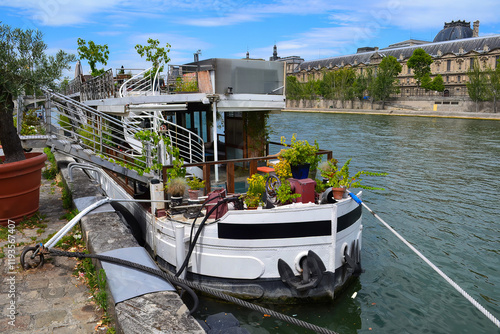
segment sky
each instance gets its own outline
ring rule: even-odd
[[[307,60],[311,60],[355,53],[358,47],[373,46],[384,47],[410,38],[431,41],[447,21],[462,20],[469,22],[480,20],[479,36],[483,36],[500,33],[500,0],[465,0],[362,0],[358,1],[338,0],[280,0],[272,1],[258,0],[252,1],[208,0],[151,0],[147,1],[109,0],[0,0],[0,22],[16,28],[37,29],[43,32],[48,54],[54,54],[60,49],[77,55],[77,39],[91,40],[98,44],[107,44],[110,52],[107,65],[102,67],[116,69],[122,66],[136,69],[149,67],[148,63],[133,48],[137,44],[147,45],[147,38],[159,39],[161,46],[170,43],[170,64],[181,64],[192,61],[194,52],[201,50],[200,59],[216,58],[243,58],[248,50],[251,58],[269,59],[276,43],[279,57],[299,56]],[[86,61],[82,61],[84,72],[89,74],[90,68]]]

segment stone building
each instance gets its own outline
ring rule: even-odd
[[[296,66],[292,74],[297,77],[299,82],[306,82],[311,79],[317,80],[322,78],[326,71],[332,71],[344,67],[352,67],[359,73],[363,72],[366,67],[379,65],[383,57],[391,55],[400,61],[403,69],[399,76],[400,86],[400,97],[421,96],[466,96],[467,71],[472,67],[475,59],[477,58],[482,68],[496,68],[500,53],[500,35],[494,35],[479,37],[479,21],[473,22],[473,29],[470,28],[470,22],[460,21],[453,21],[445,24],[443,29],[438,33],[432,42],[409,40],[394,44],[382,49],[375,47],[369,47],[359,48],[356,54],[328,58],[310,61],[305,61]],[[442,75],[445,87],[445,92],[441,93],[431,91],[427,92],[423,89],[418,89],[412,71],[406,64],[416,48],[423,48],[433,59],[431,66],[431,80],[438,74]]]

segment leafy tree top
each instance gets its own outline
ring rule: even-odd
[[[70,69],[69,63],[74,62],[76,57],[61,50],[54,56],[48,56],[44,53],[48,46],[43,42],[41,31],[14,29],[7,25],[1,23],[0,28],[0,138],[6,158],[5,163],[23,160],[24,156],[21,143],[14,127],[12,115],[14,108],[13,100],[25,91],[43,87],[56,88],[55,80],[61,77],[63,69]]]
[[[433,62],[432,58],[426,51],[421,48],[416,48],[411,57],[408,59],[407,64],[408,67],[414,70],[414,77],[417,82],[417,86],[420,86],[421,82],[425,77],[430,75],[431,71],[430,66]]]
[[[372,91],[375,100],[385,101],[392,93],[399,92],[399,89],[397,77],[402,70],[402,66],[395,57],[391,56],[385,56],[382,60],[377,69]]]
[[[158,69],[162,63],[168,63],[170,60],[168,53],[170,50],[171,44],[166,43],[165,47],[160,47],[160,41],[150,38],[147,41],[148,45],[142,46],[144,45],[136,44],[135,48],[139,55],[142,57],[146,56],[146,60],[151,61],[154,69]]]
[[[79,37],[77,41],[79,47],[77,48],[80,59],[86,59],[91,67],[91,72],[92,76],[97,76],[103,73],[105,69],[96,69],[96,63],[102,63],[103,65],[107,65],[107,61],[109,58],[109,52],[107,44],[103,45],[99,45],[94,43],[93,41],[89,41],[87,46],[87,42]]]

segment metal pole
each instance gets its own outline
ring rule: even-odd
[[[214,161],[218,161],[218,148],[217,127],[217,103],[215,100],[213,103],[213,131],[214,151]],[[219,181],[218,172],[218,165],[216,164],[214,165],[215,175],[215,181],[217,182]],[[206,181],[210,183],[210,180]]]

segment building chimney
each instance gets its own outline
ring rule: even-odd
[[[477,21],[473,22],[473,36],[471,37],[478,37],[479,35],[479,22],[480,24],[479,20],[475,20]]]

